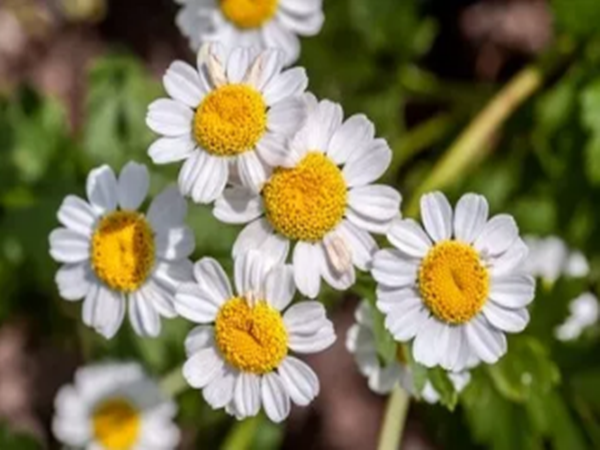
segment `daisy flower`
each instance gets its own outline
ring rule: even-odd
[[[504,214],[497,215],[488,220],[488,203],[484,197],[473,194],[463,195],[454,211],[446,198],[440,191],[422,196],[421,214],[425,230],[413,220],[396,220],[387,236],[395,249],[381,250],[374,256],[372,274],[378,283],[377,296],[377,307],[386,316],[385,325],[398,342],[414,340],[412,349],[415,360],[428,367],[440,365],[447,370],[458,372],[464,370],[473,358],[492,364],[496,362],[507,350],[506,332],[514,333],[522,331],[530,320],[526,306],[534,299],[535,285],[533,278],[517,269],[527,254],[527,248],[519,237],[517,225],[511,216]]]
[[[91,171],[87,179],[87,201],[73,195],[66,196],[58,212],[58,220],[64,226],[50,233],[50,255],[58,262],[63,264],[56,274],[56,281],[61,296],[68,301],[84,299],[82,313],[84,323],[107,338],[113,337],[121,326],[128,303],[130,322],[136,333],[143,336],[158,336],[161,328],[160,316],[171,318],[176,316],[173,301],[175,286],[180,282],[190,280],[192,276],[191,263],[188,258],[195,246],[193,233],[184,223],[188,206],[175,187],[165,190],[153,200],[146,215],[138,211],[148,192],[150,175],[144,165],[130,162],[122,170],[118,179],[112,169],[105,165]]]
[[[250,249],[258,249],[285,261],[293,244],[292,258],[295,284],[304,295],[313,298],[319,293],[322,278],[335,289],[345,290],[355,283],[355,267],[366,271],[378,246],[370,233],[386,233],[394,217],[399,216],[400,194],[391,187],[372,183],[384,173],[391,161],[391,151],[385,139],[374,139],[374,125],[363,115],[354,115],[343,123],[343,111],[339,105],[326,100],[319,103],[312,96],[306,95],[309,113],[305,127],[290,141],[288,152],[258,194],[234,186],[225,190],[223,196],[215,201],[214,215],[223,222],[238,224],[249,223],[238,237],[233,249],[234,258]]]
[[[404,350],[401,345],[397,345],[396,360],[384,365],[377,353],[374,331],[374,325],[371,307],[367,300],[363,300],[356,309],[355,316],[356,323],[349,328],[346,338],[346,349],[353,354],[361,374],[368,378],[368,387],[374,392],[380,394],[388,394],[397,383],[411,395],[419,396],[429,403],[433,404],[438,402],[440,398],[439,394],[431,383],[427,380],[421,392],[417,392]],[[448,376],[453,385],[456,392],[460,393],[470,381],[471,375],[467,370],[459,373],[449,372]]]
[[[570,315],[563,324],[559,325],[555,330],[555,335],[558,340],[565,341],[575,340],[582,334],[585,329],[595,324],[598,320],[600,316],[600,308],[597,297],[589,292],[585,292],[570,302],[569,309]]]
[[[301,128],[306,116],[306,106],[302,95],[309,83],[304,68],[294,68],[282,72],[281,52],[273,50],[257,53],[252,49],[237,48],[226,58],[220,44],[205,45],[199,53],[197,69],[181,61],[174,62],[167,71],[162,82],[171,98],[155,100],[149,107],[146,122],[152,130],[163,136],[152,144],[147,152],[155,164],[162,164],[185,161],[179,174],[179,187],[183,196],[190,196],[196,203],[210,203],[221,194],[232,173],[236,175],[245,187],[258,192],[269,175],[269,167],[277,164],[284,149],[286,140]]]
[[[180,439],[180,433],[173,421],[177,411],[176,404],[162,393],[157,383],[147,376],[140,365],[136,363],[105,363],[81,368],[76,372],[74,384],[61,387],[55,399],[55,414],[52,425],[53,434],[61,442],[70,448],[84,448],[98,450],[131,450],[154,449],[166,450],[175,449]]]
[[[556,236],[550,236],[543,238],[532,236],[528,236],[523,239],[529,249],[529,253],[524,264],[524,270],[528,273],[535,277],[539,277],[547,283],[552,284],[561,276],[566,276],[576,278],[584,277],[588,275],[589,271],[589,264],[586,258],[581,252],[569,249],[566,243],[560,238]]]
[[[235,261],[235,282],[237,293],[233,293],[227,277],[220,265],[211,258],[203,258],[194,267],[196,283],[181,284],[176,296],[176,308],[180,315],[201,325],[191,331],[185,343],[188,358],[183,368],[184,377],[192,387],[202,389],[205,400],[215,409],[225,407],[228,413],[240,419],[258,414],[262,405],[268,417],[276,423],[288,417],[291,402],[303,406],[307,405],[319,394],[319,381],[312,369],[302,361],[290,355],[290,351],[301,354],[320,352],[332,345],[336,338],[332,323],[327,319],[323,305],[315,301],[299,302],[288,308],[295,292],[291,267],[283,265],[273,265],[255,251],[249,251]]]
[[[297,60],[300,54],[300,44],[298,36],[313,36],[319,33],[324,21],[322,6],[322,0],[175,0],[183,6],[176,18],[176,22],[181,31],[188,39],[193,50],[197,51],[204,42],[221,42],[228,48],[239,46],[254,46],[260,48],[280,48],[284,52],[286,66]]]

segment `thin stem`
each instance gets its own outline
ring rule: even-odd
[[[260,424],[262,420],[261,414],[236,423],[233,427],[226,440],[222,445],[221,450],[245,450],[250,448]]]
[[[174,397],[183,392],[188,388],[188,385],[185,379],[184,379],[181,366],[178,366],[168,374],[164,376],[160,382],[161,387],[164,392],[170,396]]]
[[[407,216],[415,216],[417,212],[421,195],[432,190],[443,188],[452,182],[460,175],[464,175],[464,171],[472,162],[477,160],[493,135],[510,115],[527,99],[541,87],[543,78],[541,70],[537,67],[527,67],[520,72],[495,96],[485,108],[471,123],[448,150],[414,194],[408,207]]]
[[[401,442],[410,402],[410,398],[407,392],[402,389],[399,385],[396,385],[389,398],[387,403],[385,415],[379,438],[378,450],[398,450]]]

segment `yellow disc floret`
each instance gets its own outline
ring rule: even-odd
[[[241,371],[257,374],[264,374],[276,369],[287,354],[288,335],[281,314],[264,301],[259,301],[252,305],[244,298],[234,297],[226,302],[221,308],[216,318],[215,329],[216,343],[221,353],[229,364]]]
[[[258,28],[273,17],[277,9],[278,4],[278,0],[220,0],[221,10],[224,16],[239,28],[245,29],[254,28]]]
[[[92,249],[91,254],[92,266],[97,276],[112,289],[124,292],[131,292],[137,290],[145,281],[154,265],[155,257],[155,249],[154,236],[151,228],[143,215],[134,211],[116,211],[102,218],[92,238]]]
[[[107,450],[128,450],[134,447],[137,443],[139,435],[141,423],[139,411],[129,401],[122,399],[110,399],[100,404],[92,414],[93,433],[96,440]]]
[[[340,169],[326,156],[319,152],[309,152],[295,168],[277,168],[270,179],[265,185],[262,191],[267,218],[276,231],[290,239],[312,242],[319,241],[341,221],[345,213],[347,200],[347,187]]]
[[[451,324],[460,324],[468,322],[482,309],[488,297],[489,287],[489,274],[487,270],[482,264],[476,251],[468,244],[455,241],[442,241],[434,246],[422,261],[418,275],[419,288],[425,303],[429,309],[438,319]]]
[[[235,156],[254,148],[266,131],[267,121],[267,107],[261,94],[250,86],[241,84],[231,84],[222,86],[213,91],[206,96],[196,110],[194,118],[194,136],[199,145],[211,154],[218,156]]]

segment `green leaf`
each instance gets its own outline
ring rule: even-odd
[[[0,423],[0,449],[5,450],[34,450],[41,449],[43,446],[32,437],[23,433],[10,431],[4,424]]]
[[[387,365],[396,360],[397,356],[397,351],[398,345],[391,334],[386,330],[384,325],[385,319],[384,315],[377,309],[374,302],[370,303],[373,320],[373,330],[378,354],[382,361],[383,365]]]
[[[579,37],[586,37],[597,32],[598,24],[600,21],[600,3],[596,0],[553,0],[552,5],[556,22],[558,28],[569,33]]]
[[[458,394],[454,388],[453,384],[449,378],[447,372],[439,367],[428,370],[428,378],[431,383],[440,396],[440,403],[445,406],[452,412],[456,406],[458,399]]]

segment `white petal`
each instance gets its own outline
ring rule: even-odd
[[[420,258],[424,257],[432,246],[432,242],[419,224],[415,221],[411,219],[398,219],[393,222],[388,232],[387,237],[391,243],[393,245],[402,252],[410,256]]]
[[[193,155],[197,145],[190,135],[184,135],[177,137],[163,137],[158,139],[149,147],[148,152],[149,156],[155,164],[164,164],[176,162],[184,160]]]
[[[262,30],[262,34],[267,48],[279,48],[284,51],[285,57],[285,64],[289,65],[298,59],[300,52],[300,43],[298,37],[293,33],[285,28],[274,20],[272,20],[265,25]]]
[[[334,133],[330,142],[327,154],[337,165],[341,165],[347,162],[355,153],[362,154],[367,151],[367,149],[374,139],[375,132],[375,128],[372,122],[368,120],[366,116],[362,114],[357,114],[346,120]]]
[[[263,256],[268,267],[272,267],[277,264],[282,264],[286,261],[289,252],[290,242],[287,238],[279,234],[271,234],[263,244],[257,249]]]
[[[214,346],[214,327],[207,325],[199,325],[192,329],[187,336],[184,343],[187,357],[189,358],[202,349]]]
[[[186,63],[181,61],[174,61],[167,70],[163,78],[163,84],[168,94],[174,99],[194,109],[199,105],[205,94],[205,90],[202,84],[199,73],[193,67]]]
[[[408,341],[417,335],[420,328],[426,320],[429,314],[425,306],[420,298],[415,296],[409,299],[401,301],[394,308],[390,310],[385,320],[385,327],[394,337],[396,341],[404,342]]]
[[[379,185],[369,185],[365,186],[359,187],[350,190],[348,196],[348,203],[352,209],[363,216],[368,217],[372,217],[379,221],[386,221],[398,216],[401,199],[399,192],[389,186]]]
[[[293,254],[294,281],[300,292],[310,298],[314,298],[319,294],[321,281],[320,268],[323,263],[321,260],[323,258],[323,254],[319,247],[319,244],[312,244],[304,242],[297,242]]]
[[[268,176],[267,170],[254,151],[244,152],[237,160],[239,176],[243,186],[255,193],[259,193],[261,190]]]
[[[213,379],[203,390],[203,395],[207,403],[214,409],[219,409],[224,407],[232,401],[236,378],[238,377],[237,373],[226,367],[223,367],[221,374]]]
[[[235,259],[249,250],[260,248],[274,232],[270,225],[268,224],[267,220],[263,218],[250,223],[242,231],[238,236],[232,250],[232,255]]]
[[[530,276],[522,275],[512,275],[500,277],[492,277],[489,296],[493,301],[506,308],[514,309],[521,308],[527,305],[534,299],[535,293],[535,282]]]
[[[289,348],[295,352],[301,354],[307,354],[320,352],[330,347],[336,341],[336,336],[333,327],[331,323],[328,323],[320,329],[317,333],[311,334],[298,334],[294,333],[290,334],[288,344]]]
[[[268,131],[256,145],[256,149],[261,158],[271,167],[293,167],[298,162],[299,158],[289,147],[285,136],[269,132]]]
[[[266,298],[270,305],[279,311],[284,310],[292,300],[295,293],[295,286],[293,276],[293,268],[288,265],[280,265],[271,270],[267,275],[265,283],[265,290]]]
[[[316,333],[329,323],[324,306],[319,301],[301,301],[291,306],[284,314],[283,319],[288,333],[301,334],[307,335]]]
[[[57,215],[59,222],[67,228],[83,235],[84,236],[91,236],[96,220],[96,214],[90,205],[82,199],[76,196],[70,195],[65,198],[60,207]]]
[[[321,259],[321,275],[326,283],[337,290],[345,290],[352,286],[356,280],[356,276],[354,266],[352,265],[351,250],[348,243],[334,233],[329,234],[321,245],[323,256]]]
[[[415,360],[427,367],[433,367],[440,363],[439,346],[439,335],[443,332],[443,328],[449,326],[438,321],[433,317],[429,317],[422,325],[415,338],[413,346],[413,352]]]
[[[277,18],[285,28],[301,36],[313,36],[319,33],[323,25],[325,19],[322,11],[317,11],[311,14],[304,16],[299,16],[292,13],[288,13],[283,7],[279,12],[278,10]]]
[[[81,263],[77,264],[68,264],[64,265],[57,271],[55,279],[58,286],[59,292],[61,297],[67,300],[79,300],[85,297],[89,291],[91,286],[95,281],[91,268],[88,263]]]
[[[207,290],[194,283],[187,283],[179,286],[175,296],[174,303],[176,311],[182,316],[187,319],[197,323],[210,323],[214,321],[220,305]]]
[[[521,266],[527,257],[528,249],[525,243],[518,237],[513,244],[503,253],[499,256],[489,261],[491,275],[495,277],[509,274]]]
[[[307,147],[313,151],[318,151],[327,152],[333,136],[342,125],[343,113],[341,106],[328,100],[323,100],[318,104],[317,108],[309,117],[307,122],[308,138]]]
[[[132,210],[137,210],[144,200],[148,192],[150,182],[148,169],[145,165],[132,162],[128,162],[120,172],[118,184],[118,202],[121,209]]]
[[[255,416],[259,412],[260,406],[260,378],[256,375],[249,373],[240,373],[236,381],[234,391],[234,397],[235,407],[243,417]]]
[[[378,251],[374,256],[372,264],[372,275],[377,282],[392,287],[400,287],[412,285],[416,282],[418,267],[418,261],[404,256],[396,250],[388,249]]]
[[[257,195],[245,188],[241,187],[232,187],[224,190],[222,196],[217,199],[214,206],[213,213],[216,218],[223,222],[231,224],[242,224],[250,222],[259,217],[263,214],[264,208],[261,196]]]
[[[267,128],[274,132],[290,136],[298,131],[306,119],[307,112],[305,103],[301,96],[287,98],[273,105],[268,111]]]
[[[152,303],[159,315],[169,318],[173,318],[177,316],[173,301],[173,295],[174,294],[157,283],[154,279],[150,278],[141,289],[143,296],[149,300]]]
[[[440,362],[441,367],[447,370],[454,370],[457,366],[457,362],[461,359],[461,355],[463,348],[468,346],[464,332],[464,328],[459,326],[449,326],[447,325],[442,328],[438,338],[438,343]]]
[[[281,0],[281,7],[294,14],[298,16],[304,16],[312,14],[322,9],[322,0]]]
[[[507,350],[507,342],[504,333],[492,327],[485,318],[480,315],[465,325],[466,335],[470,345],[473,351],[480,359],[489,364],[495,363]]]
[[[275,423],[279,423],[286,419],[289,414],[291,406],[290,399],[284,384],[280,377],[276,373],[272,372],[264,375],[261,380],[261,395],[263,407],[267,416]]]
[[[396,288],[390,287],[383,285],[378,285],[376,291],[377,307],[382,313],[386,314],[397,308],[402,303],[406,301],[411,303],[416,298],[421,299],[417,286]]]
[[[49,238],[50,246],[50,254],[56,261],[64,263],[78,263],[89,259],[90,253],[90,240],[81,234],[66,228],[60,228],[52,231]]]
[[[295,67],[275,76],[274,76],[266,86],[263,92],[263,96],[268,106],[273,105],[287,98],[302,94],[306,89],[308,85],[308,78],[305,69],[300,67]]]
[[[172,99],[160,99],[155,101],[149,106],[146,118],[146,123],[150,129],[159,134],[171,137],[176,137],[186,135],[191,133],[194,114],[191,108]]]
[[[187,259],[181,259],[183,260],[167,261],[159,260],[156,264],[155,269],[152,275],[152,279],[158,283],[162,287],[169,292],[174,293],[180,284],[184,283],[188,283],[192,281],[192,263]]]
[[[369,270],[373,256],[378,249],[377,243],[371,235],[366,231],[357,227],[352,223],[344,219],[336,229],[336,233],[349,245],[353,264],[360,269],[364,271]]]
[[[352,208],[347,208],[345,215],[348,220],[352,223],[358,227],[371,233],[378,234],[385,234],[388,232],[392,222],[391,220],[378,220],[377,218],[373,217],[366,216],[359,213]]]
[[[457,204],[454,217],[454,235],[457,239],[470,244],[480,235],[487,221],[489,208],[487,201],[484,196],[473,194],[464,194]]]
[[[227,76],[229,83],[234,84],[240,83],[244,77],[250,66],[251,61],[253,60],[252,55],[252,50],[248,48],[237,47],[231,52],[227,61]]]
[[[371,144],[366,152],[359,156],[350,159],[343,168],[343,174],[348,186],[353,187],[364,186],[380,178],[387,169],[391,161],[392,153],[387,143],[384,139],[375,139]]]
[[[515,221],[511,216],[504,214],[493,216],[486,224],[481,233],[474,242],[474,246],[483,256],[495,256],[500,254],[507,250],[515,241],[518,237],[518,229]]]
[[[385,367],[379,367],[379,370],[373,371],[369,377],[368,384],[370,389],[374,392],[380,394],[385,394],[391,392],[400,379],[400,365],[393,363]]]
[[[82,312],[82,317],[85,324],[93,328],[107,339],[111,339],[117,332],[122,322],[125,312],[125,300],[122,295],[106,288],[98,284],[94,284],[90,289],[84,301]]]
[[[483,309],[483,313],[491,324],[498,329],[506,332],[515,333],[523,331],[529,322],[529,314],[526,308],[516,309],[506,309],[499,306],[492,302],[487,302]]]
[[[318,377],[310,367],[300,360],[294,357],[288,356],[282,362],[278,369],[278,372],[283,382],[290,397],[294,403],[300,406],[306,406],[319,394],[320,388]]]
[[[117,179],[112,169],[109,166],[105,165],[91,171],[88,176],[86,186],[86,190],[88,199],[98,214],[103,214],[115,210],[117,206]]]
[[[452,225],[453,217],[452,208],[445,195],[440,192],[434,192],[424,195],[421,199],[421,214],[425,229],[434,242],[450,239],[452,236]]]
[[[249,293],[264,295],[264,285],[265,277],[270,267],[261,253],[252,249],[234,260],[234,270],[235,284],[239,295],[243,296]]]
[[[272,48],[264,51],[258,56],[255,62],[261,70],[258,70],[259,75],[256,84],[256,88],[260,91],[262,91],[272,78],[281,72],[284,62],[285,55],[282,50],[276,48]]]
[[[190,176],[193,181],[189,191],[194,202],[205,204],[212,202],[221,195],[226,185],[229,174],[228,164],[226,158],[215,157],[205,152],[199,152],[199,154],[194,172]],[[182,183],[180,179],[180,188],[184,194]],[[188,164],[191,158],[187,160],[184,166]],[[189,183],[190,177],[184,181]]]
[[[202,389],[219,375],[224,364],[223,360],[214,347],[207,347],[197,352],[184,363],[183,368],[183,376],[192,387]]]
[[[161,326],[160,318],[153,306],[150,299],[143,296],[141,292],[135,292],[129,295],[129,318],[134,331],[140,336],[156,337],[160,334]]]
[[[180,227],[178,228],[173,228],[168,231],[157,234],[155,239],[157,255],[162,259],[171,260],[175,260],[188,257],[194,250],[195,246],[195,238],[193,233],[189,227]]]
[[[202,286],[204,290],[211,294],[213,300],[216,304],[221,305],[225,301],[233,297],[231,286],[228,277],[220,264],[214,258],[204,257],[194,265],[194,275],[198,283]]]
[[[168,231],[169,229],[183,225],[187,211],[187,204],[185,200],[181,195],[176,187],[169,187],[154,198],[148,210],[147,217],[154,230],[158,233]]]

